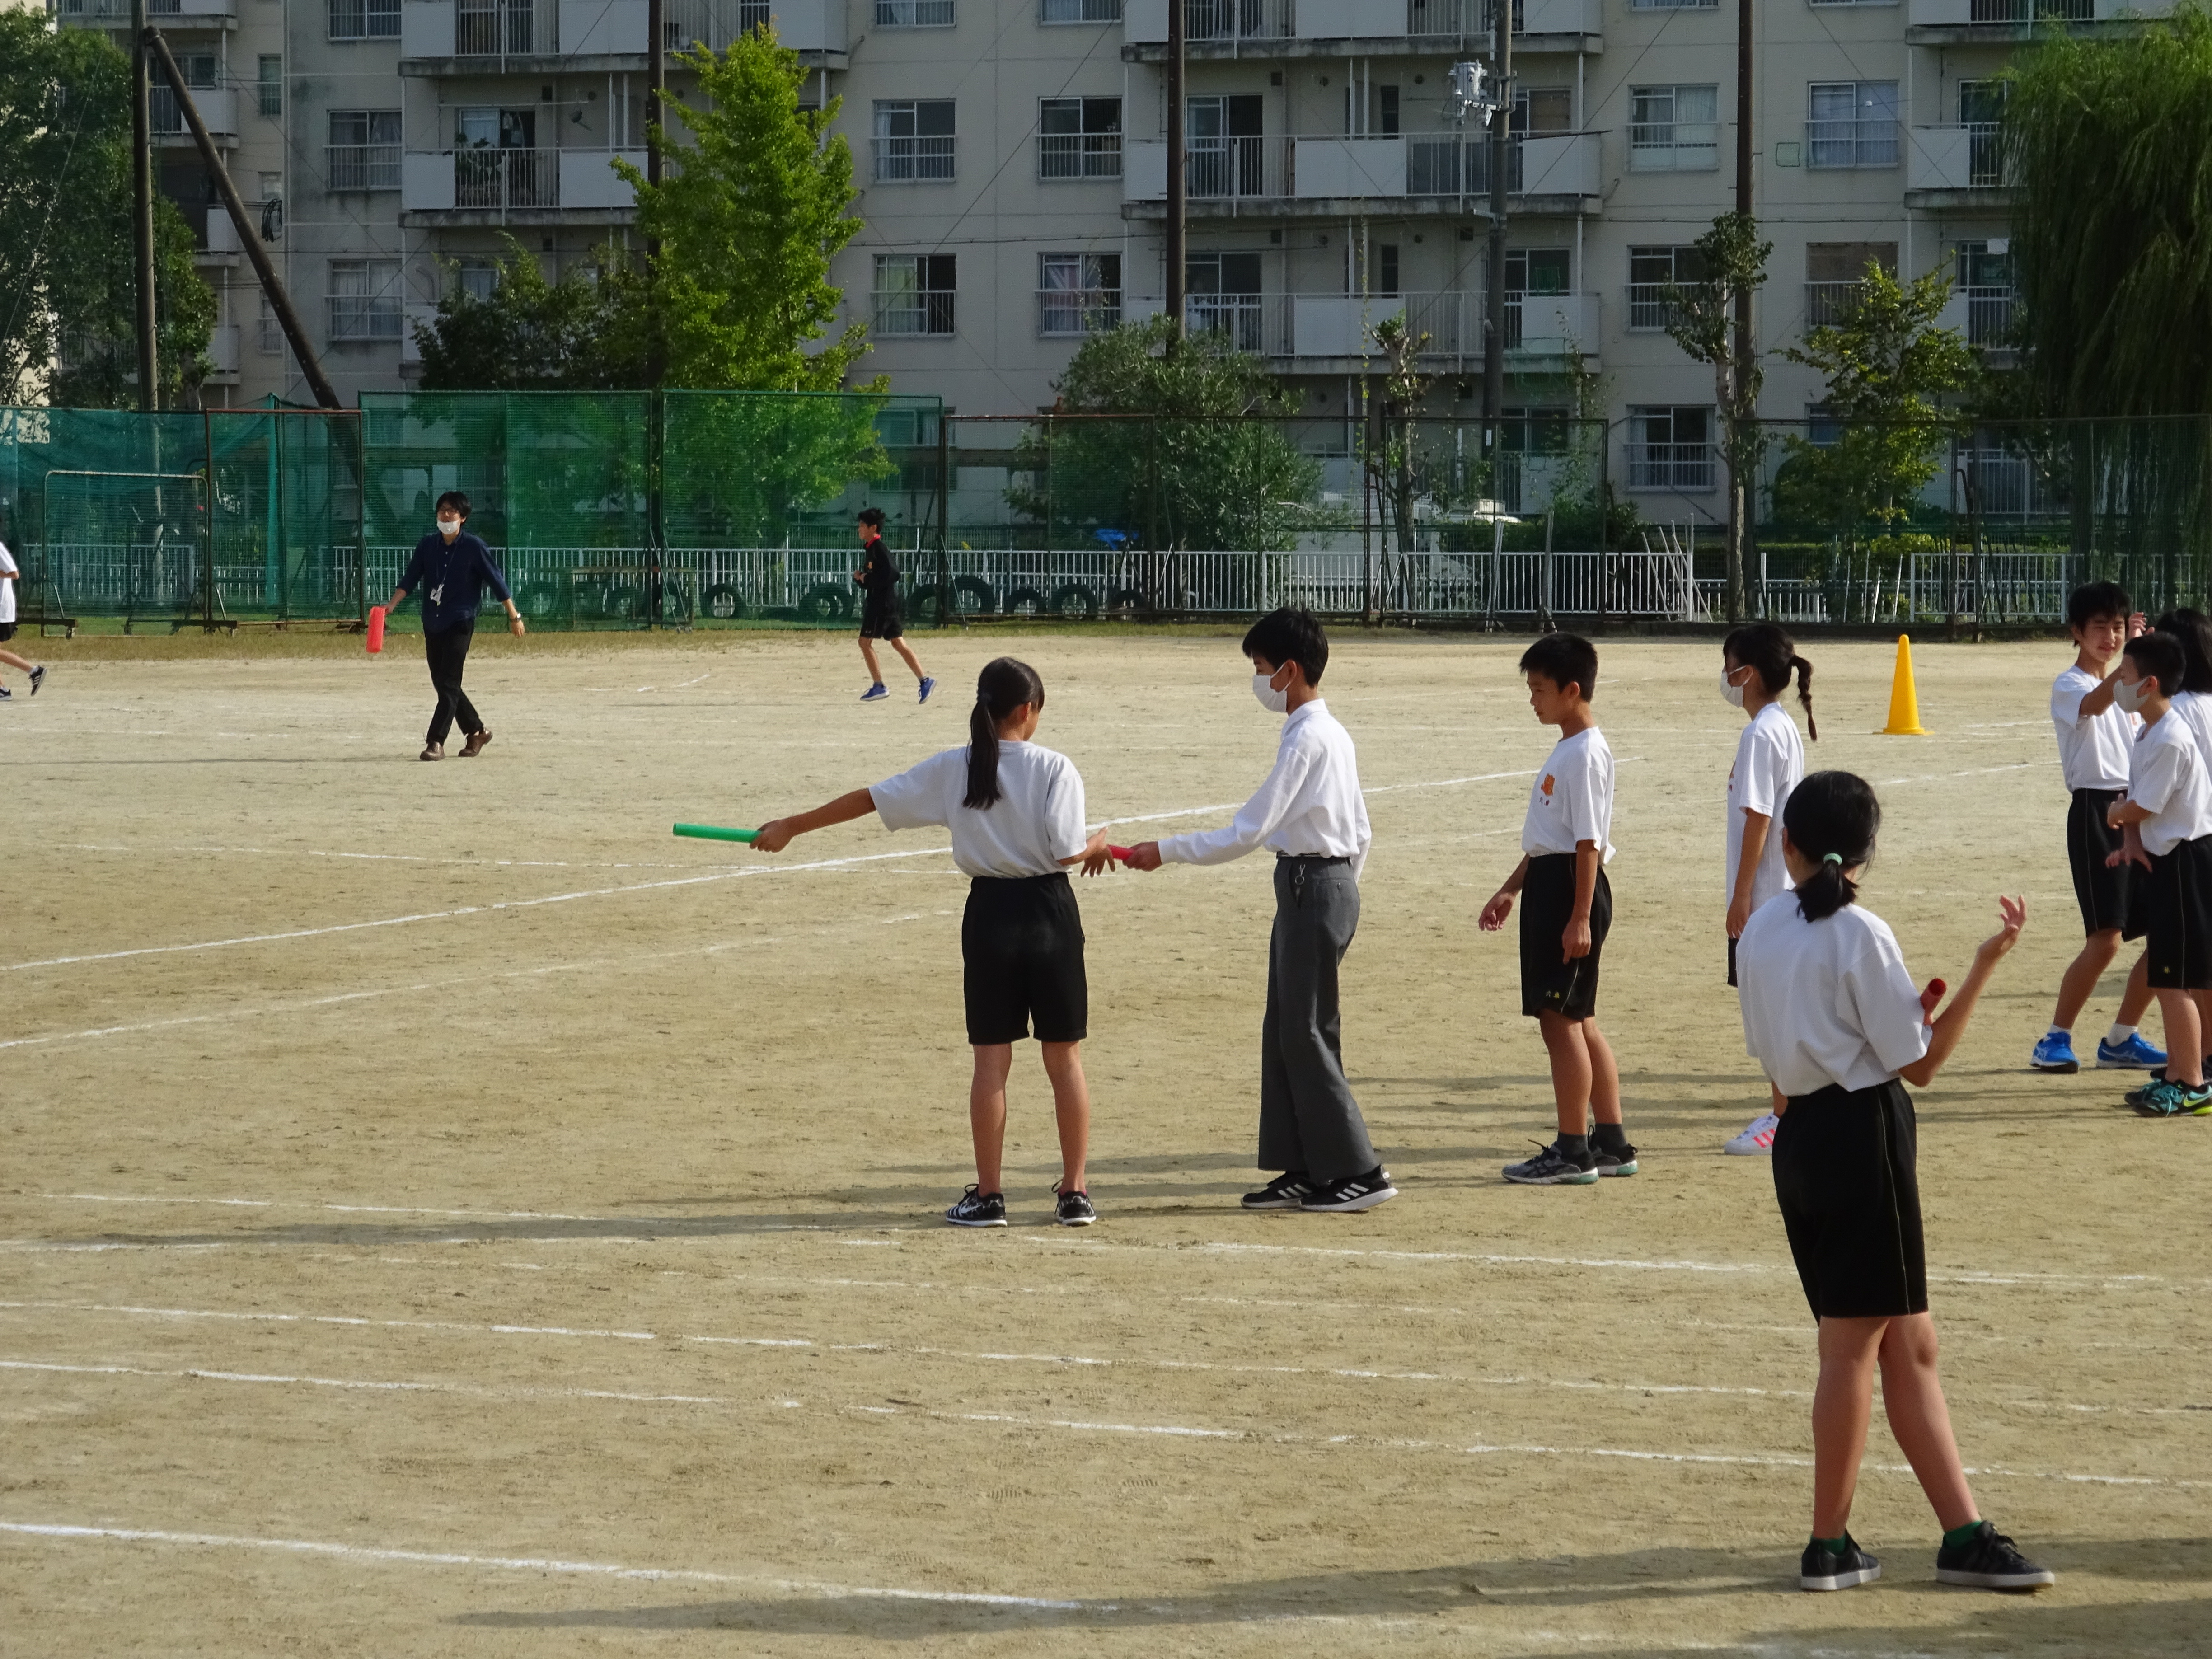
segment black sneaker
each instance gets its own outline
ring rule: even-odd
[[[1244,1194],[1240,1206],[1247,1210],[1297,1209],[1316,1189],[1315,1184],[1304,1171],[1290,1171],[1278,1176],[1261,1188]]]
[[[1504,1167],[1504,1179],[1516,1184],[1550,1185],[1556,1184],[1594,1184],[1600,1178],[1595,1159],[1587,1151],[1579,1160],[1568,1157],[1556,1142],[1541,1149],[1535,1158]]]
[[[1316,1184],[1297,1206],[1305,1212],[1352,1212],[1373,1208],[1397,1195],[1397,1189],[1390,1182],[1387,1171],[1379,1166],[1366,1175]]]
[[[1619,1177],[1634,1176],[1638,1170],[1636,1147],[1624,1141],[1617,1150],[1607,1149],[1594,1140],[1589,1145],[1597,1175],[1601,1177]]]
[[[1097,1214],[1086,1193],[1080,1189],[1063,1190],[1055,1186],[1057,1220],[1062,1226],[1086,1226],[1097,1222]]]
[[[987,1194],[981,1194],[976,1186],[971,1184],[965,1190],[962,1198],[945,1212],[946,1219],[954,1225],[968,1227],[1002,1227],[1007,1224],[1003,1194],[996,1193]]]
[[[0,702],[13,701],[13,692],[4,686],[0,686]]]
[[[35,696],[41,686],[48,671],[43,664],[33,667],[28,672],[30,695]]]
[[[1808,1591],[1835,1591],[1879,1580],[1881,1571],[1880,1561],[1864,1551],[1845,1533],[1846,1550],[1838,1555],[1817,1540],[1809,1541],[1801,1559],[1800,1589]]]
[[[1939,1583],[1992,1589],[2029,1590],[2054,1584],[2056,1574],[2024,1559],[2009,1538],[1997,1532],[1985,1519],[1974,1536],[1960,1546],[1939,1547],[1936,1572]]]

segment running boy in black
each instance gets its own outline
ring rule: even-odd
[[[913,651],[903,641],[902,617],[896,586],[900,573],[881,532],[884,517],[878,508],[868,507],[858,514],[858,528],[864,555],[863,566],[854,573],[854,579],[862,590],[862,615],[859,635],[860,648],[871,676],[872,684],[860,699],[865,702],[880,701],[888,696],[872,644],[878,639],[888,641],[914,672],[918,681],[919,702],[926,703],[935,685],[934,679],[925,675]]]
[[[1614,762],[1589,705],[1598,665],[1595,647],[1579,636],[1559,632],[1539,639],[1519,659],[1537,720],[1562,732],[1532,787],[1522,840],[1523,857],[1479,915],[1480,929],[1497,932],[1524,895],[1519,929],[1522,1012],[1538,1020],[1550,1060],[1559,1139],[1533,1158],[1504,1168],[1504,1178],[1516,1184],[1591,1184],[1602,1176],[1634,1175],[1639,1164],[1622,1127],[1618,1064],[1595,1018],[1600,958],[1613,914],[1610,888],[1603,866],[1610,859]]]
[[[418,588],[422,593],[422,613],[426,658],[437,700],[420,759],[433,762],[444,758],[444,743],[457,716],[466,739],[460,757],[475,757],[492,738],[462,687],[463,672],[484,588],[489,585],[505,607],[510,632],[519,639],[527,631],[502,574],[482,539],[462,530],[471,511],[466,495],[451,490],[439,496],[435,507],[437,531],[419,542],[386,605],[392,612]]]
[[[855,790],[811,811],[763,824],[753,845],[759,853],[779,852],[799,834],[877,812],[888,830],[936,825],[951,829],[954,862],[972,881],[962,933],[967,1030],[975,1060],[969,1103],[977,1180],[945,1214],[955,1226],[1005,1226],[1002,1162],[1012,1043],[1035,1034],[1052,1086],[1064,1170],[1054,1190],[1060,1224],[1085,1226],[1097,1218],[1087,1194],[1085,1169],[1090,1101],[1079,1049],[1088,1031],[1083,929],[1066,866],[1107,856],[1104,830],[1085,838],[1083,781],[1068,758],[1030,742],[1045,701],[1041,679],[1027,664],[1001,657],[981,672],[968,746],[945,750],[874,787]]]
[[[1993,1589],[2030,1589],[2055,1582],[1979,1515],[1954,1436],[1936,1367],[1937,1341],[1929,1305],[1915,1153],[1917,1133],[1912,1103],[1899,1079],[1925,1087],[1960,1042],[1977,1000],[2025,923],[2024,904],[2001,897],[2002,930],[1984,942],[1950,1006],[1929,1024],[1938,989],[1916,990],[1888,926],[1855,903],[1857,877],[1873,856],[1881,813],[1871,787],[1850,773],[1814,773],[1794,788],[1782,812],[1783,852],[1795,889],[1774,896],[1755,911],[1738,939],[1737,965],[1747,1047],[1788,1100],[1772,1149],[1773,1180],[1792,1255],[1818,1328],[1820,1372],[1811,1413],[1814,1455],[1813,1534],[1800,1559],[1801,1589],[1837,1590],[1880,1577],[1881,1564],[1850,1538],[1848,1523],[1870,1417],[1873,1374],[1879,1364],[1888,1422],[1944,1529],[1936,1565],[1939,1581]]]

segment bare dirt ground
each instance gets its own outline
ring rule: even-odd
[[[1097,1654],[2203,1653],[2212,1611],[2205,1238],[2211,1121],[2149,1125],[2116,1109],[2125,1077],[2032,1078],[2024,1065],[2077,935],[2046,696],[2063,646],[1920,647],[1926,739],[1879,738],[1891,647],[1818,644],[1819,763],[1875,779],[1889,817],[1868,902],[1895,926],[1917,976],[1959,978],[2003,890],[2027,893],[2031,926],[1954,1066],[1919,1098],[1930,1264],[1954,1413],[1985,1511],[2061,1574],[2032,1601],[1936,1587],[1934,1521],[1878,1420],[1854,1524],[1889,1577],[1844,1595],[1801,1595],[1814,1346],[1762,1161],[1719,1154],[1764,1097],[1722,975],[1721,793],[1741,719],[1717,699],[1711,643],[1607,642],[1598,708],[1620,762],[1616,920],[1600,1008],[1621,1056],[1642,1175],[1585,1189],[1510,1189],[1498,1169],[1551,1132],[1540,1043],[1518,1012],[1513,945],[1473,919],[1513,859],[1528,775],[1545,752],[1503,641],[1342,641],[1325,689],[1358,741],[1376,836],[1347,983],[1346,1057],[1402,1198],[1364,1217],[1246,1216],[1269,877],[1263,861],[1088,883],[1097,1228],[1051,1227],[1049,1100],[1031,1051],[1017,1071],[1006,1232],[955,1232],[938,1215],[969,1178],[957,925],[963,888],[936,836],[848,825],[775,860],[668,836],[676,817],[750,823],[876,780],[961,737],[975,669],[1009,647],[1038,665],[1051,693],[1040,737],[1077,759],[1096,820],[1222,808],[1257,783],[1275,744],[1230,638],[976,634],[919,641],[946,693],[866,708],[849,641],[784,635],[667,644],[484,641],[470,677],[497,739],[477,762],[416,763],[428,696],[416,645],[59,648],[47,690],[0,712],[0,1650],[11,1654],[1033,1653],[1073,1639]]]

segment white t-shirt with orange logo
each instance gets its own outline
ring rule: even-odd
[[[1575,853],[1579,841],[1595,842],[1602,850],[1601,862],[1610,862],[1614,850],[1609,836],[1614,789],[1614,760],[1601,730],[1594,726],[1556,744],[1532,787],[1521,843],[1523,852],[1534,856]]]

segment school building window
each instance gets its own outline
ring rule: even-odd
[[[398,110],[383,111],[332,111],[329,112],[325,164],[327,187],[332,191],[398,190],[400,186],[401,157],[401,115]]]
[[[1088,98],[1046,98],[1040,101],[1039,175],[1045,179],[1118,179],[1122,175],[1121,100],[1112,97]]]
[[[875,22],[879,28],[902,28],[951,27],[955,22],[955,0],[875,0]]]
[[[1633,171],[1673,171],[1711,170],[1717,167],[1717,89],[1716,85],[1679,85],[1632,88],[1630,135],[1630,165]]]
[[[1807,270],[1805,320],[1808,328],[1843,323],[1859,293],[1870,264],[1893,275],[1897,270],[1899,244],[1862,242],[1813,242],[1806,246]]]
[[[398,38],[400,33],[399,0],[328,0],[327,27],[329,38],[333,40]]]
[[[281,55],[264,54],[258,58],[258,113],[263,117],[275,118],[282,116],[283,106],[283,59]]]
[[[1965,298],[1966,311],[1966,339],[1971,345],[2005,348],[2017,343],[2013,331],[2017,297],[2009,254],[2009,239],[1960,241],[1956,247],[1956,292]]]
[[[1207,251],[1191,253],[1186,258],[1186,329],[1223,334],[1238,350],[1257,352],[1261,349],[1265,327],[1260,253]]]
[[[499,283],[500,267],[495,261],[479,258],[465,258],[459,262],[454,274],[457,291],[476,301],[489,301],[495,292]]]
[[[1887,81],[1809,84],[1804,165],[1816,168],[1891,167],[1899,164],[1899,82]]]
[[[955,176],[955,101],[951,100],[877,100],[873,106],[874,179],[877,183],[951,181]]]
[[[910,255],[878,255],[875,257],[873,301],[876,331],[881,335],[949,336],[955,333],[956,256],[948,254]]]
[[[1039,15],[1040,23],[1049,24],[1109,23],[1121,21],[1123,16],[1123,0],[1042,0]]]
[[[1718,5],[1718,0],[1632,0],[1632,9],[1714,9]]]
[[[1118,326],[1122,316],[1121,262],[1120,254],[1051,253],[1039,254],[1039,299],[1038,332],[1044,337],[1083,335]]]
[[[328,299],[329,337],[333,343],[398,341],[401,325],[401,262],[397,259],[336,259],[330,263]]]
[[[1701,406],[1632,406],[1629,411],[1629,488],[1635,489],[1707,492],[1713,488],[1714,459],[1711,445],[1712,410]]]
[[[257,336],[258,350],[264,356],[281,356],[287,348],[280,324],[266,292],[259,292]]]
[[[1632,246],[1629,252],[1629,302],[1627,327],[1632,331],[1663,331],[1668,322],[1668,308],[1664,296],[1668,286],[1686,287],[1703,278],[1702,262],[1693,245]]]

